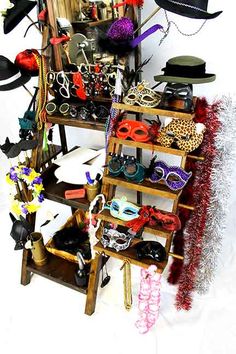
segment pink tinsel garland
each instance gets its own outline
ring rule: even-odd
[[[207,207],[208,207],[211,193],[211,173],[213,160],[216,153],[215,144],[215,137],[217,132],[220,127],[220,123],[217,114],[219,103],[209,106],[204,98],[198,101],[197,113],[198,115],[198,121],[201,121],[201,115],[202,115],[206,129],[203,143],[201,149],[201,153],[206,159],[202,162],[197,162],[197,166],[195,178],[193,186],[193,199],[195,209],[186,225],[184,232],[184,263],[181,275],[179,281],[179,286],[176,298],[176,306],[178,310],[182,309],[189,310],[192,304],[192,292],[194,291],[194,287],[202,250],[203,235],[206,223]]]

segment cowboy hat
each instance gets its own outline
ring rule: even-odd
[[[23,85],[30,80],[31,76],[30,74],[25,72],[21,70],[7,58],[1,55],[0,56],[0,91],[5,91],[14,89]]]
[[[216,17],[222,13],[222,11],[220,11],[213,13],[212,14],[207,12],[207,10],[208,0],[181,0],[177,1],[173,0],[156,0],[154,1],[158,4],[157,5],[166,10],[186,17],[198,19],[211,19]]]
[[[34,7],[37,3],[36,1],[22,0],[11,0],[11,1],[14,5],[15,6],[7,10],[7,13],[4,20],[4,34],[7,34],[13,30],[20,22]]]
[[[204,60],[193,56],[178,56],[167,60],[166,67],[161,70],[165,73],[162,75],[158,75],[154,76],[155,81],[162,82],[180,83],[193,84],[197,84],[211,82],[215,80],[215,74],[205,73],[205,68],[206,64]]]

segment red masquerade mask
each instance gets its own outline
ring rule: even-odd
[[[131,228],[132,232],[133,232],[137,233],[141,228],[148,224],[148,225],[153,226],[159,226],[166,230],[171,231],[176,231],[180,229],[181,227],[181,223],[179,218],[176,214],[169,212],[161,211],[154,207],[146,206],[144,206],[140,208],[139,213],[139,217],[130,221],[129,220],[126,224],[127,227]]]
[[[123,120],[122,122],[118,123],[118,127],[116,131],[116,136],[121,139],[125,139],[130,138],[135,141],[140,142],[147,142],[151,140],[151,138],[149,134],[149,126],[144,123],[136,121],[128,120]]]

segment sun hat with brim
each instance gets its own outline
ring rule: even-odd
[[[158,75],[154,76],[155,81],[161,82],[180,83],[193,84],[197,84],[206,83],[214,81],[216,77],[215,74],[205,73],[206,65],[205,61],[199,58],[192,56],[178,56],[167,60],[166,67],[161,70],[165,73],[162,75]]]
[[[34,7],[37,3],[36,1],[22,0],[13,0],[11,1],[14,5],[15,6],[7,10],[7,13],[4,19],[4,23],[3,27],[4,31],[4,34],[7,34],[13,30],[21,21]]]
[[[0,56],[0,91],[5,91],[14,89],[19,87],[23,85],[30,80],[31,76],[30,74],[25,72],[26,71],[21,70],[7,58],[1,55]]]
[[[177,1],[173,0],[156,0],[154,1],[158,4],[157,5],[166,10],[186,17],[198,19],[212,19],[216,17],[222,13],[222,11],[220,11],[213,13],[208,13],[207,10],[208,0],[181,0]]]

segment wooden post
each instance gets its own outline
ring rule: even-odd
[[[89,315],[93,314],[95,310],[96,302],[98,287],[99,277],[99,273],[101,268],[102,260],[102,254],[96,253],[95,258],[92,262],[90,270],[89,282],[88,287],[85,310],[85,314]]]
[[[29,284],[30,283],[31,275],[29,271],[27,269],[27,263],[29,255],[29,251],[25,249],[23,251],[22,263],[21,272],[21,284],[24,285],[24,286]]]

